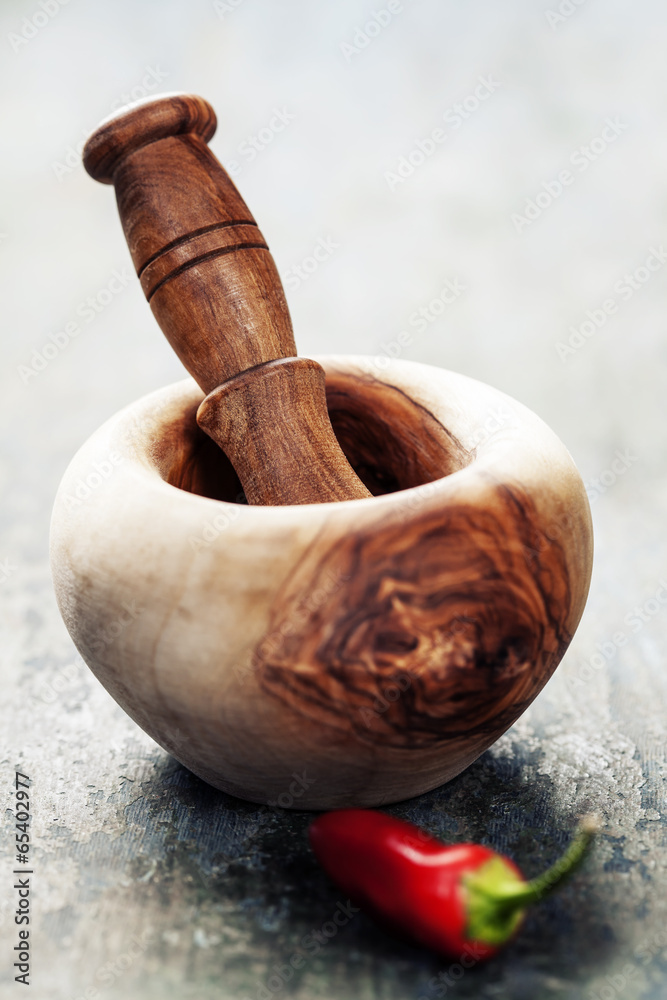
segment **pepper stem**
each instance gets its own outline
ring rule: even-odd
[[[592,817],[586,817],[580,824],[569,847],[557,862],[539,876],[519,886],[511,883],[495,886],[492,894],[499,906],[515,909],[540,900],[549,894],[571,875],[584,859],[589,849],[598,827],[596,820]]]
[[[473,874],[464,879],[464,885],[467,892],[467,910],[468,916],[467,935],[469,939],[483,941],[493,945],[501,945],[515,932],[523,917],[523,912],[528,905],[543,898],[569,877],[581,863],[587,854],[598,827],[596,818],[587,817],[582,820],[570,845],[561,858],[541,875],[527,882],[520,880],[501,857],[497,857],[483,865]]]

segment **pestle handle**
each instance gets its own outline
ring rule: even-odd
[[[137,275],[157,321],[182,362],[207,395],[196,416],[201,427],[219,444],[233,463],[250,504],[297,504],[356,499],[371,496],[347,461],[333,432],[327,410],[323,369],[313,360],[298,358],[289,313],[277,268],[262,234],[231,179],[208,147],[217,125],[214,109],[202,97],[177,93],[135,103],[102,122],[87,141],[82,158],[90,176],[115,187],[119,213]]]

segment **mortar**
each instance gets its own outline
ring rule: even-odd
[[[380,805],[418,794],[454,777],[499,737],[527,707],[550,677],[572,638],[586,601],[592,562],[592,522],[583,483],[566,448],[536,415],[492,387],[430,365],[350,356],[302,360],[285,354],[286,364],[266,358],[235,373],[202,374],[144,397],[109,420],[77,453],[58,490],[52,521],[52,569],[57,598],[67,627],[84,660],[127,713],[169,752],[211,785],[244,798],[298,809]],[[98,129],[86,165],[93,174],[100,141],[134,126],[147,109],[174,116],[175,102],[195,102],[202,99],[170,96],[133,109]],[[256,407],[279,394],[288,385],[260,462],[253,418]],[[327,390],[322,413],[297,402],[290,417],[285,399],[301,391],[301,371]],[[217,322],[227,339],[238,329],[238,306]],[[257,393],[239,417],[257,373],[272,391]],[[263,247],[220,254],[227,268],[245,253],[269,254]],[[187,267],[187,280],[202,280],[201,264]],[[201,149],[185,128],[177,141]],[[150,302],[164,329],[164,304]],[[273,503],[255,500],[262,488],[270,489]],[[325,458],[312,457],[323,440]],[[313,499],[314,482],[326,502]],[[304,459],[299,434],[308,437]]]

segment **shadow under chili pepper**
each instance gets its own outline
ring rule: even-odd
[[[454,959],[425,958],[424,950],[404,943],[388,931],[370,933],[358,925],[369,947],[382,949],[399,970],[406,961],[415,968],[427,964],[435,971],[419,976],[420,991],[414,995],[423,1000],[455,994],[461,998],[487,996],[517,1000],[537,1000],[542,996],[579,997],[581,982],[607,968],[617,945],[608,920],[608,909],[597,897],[590,865],[552,896],[529,909],[516,937],[494,959],[477,961],[473,950]],[[514,745],[514,754],[506,756],[488,750],[462,774],[445,785],[411,800],[386,807],[383,811],[414,824],[446,843],[479,843],[510,857],[520,866],[526,878],[531,878],[551,866],[567,847],[579,816],[563,812],[551,777],[538,771],[541,752],[526,753]]]
[[[594,876],[585,868],[555,896],[532,908],[515,940],[489,962],[476,962],[474,953],[448,960],[391,934],[364,913],[356,912],[320,867],[308,845],[307,830],[315,814],[259,805],[233,798],[206,785],[171,758],[157,759],[154,774],[125,810],[132,829],[141,829],[141,842],[125,851],[130,877],[142,883],[142,891],[155,894],[165,911],[193,909],[224,942],[226,933],[242,935],[246,946],[235,956],[222,947],[216,961],[224,961],[225,976],[242,975],[251,955],[256,978],[238,994],[252,999],[296,995],[314,971],[326,980],[333,996],[352,996],[371,979],[382,997],[432,1000],[444,996],[537,1000],[542,996],[567,998],[576,976],[577,984],[607,966],[615,943],[604,911],[591,888]],[[567,846],[577,819],[560,811],[551,778],[538,772],[539,756],[519,751],[507,757],[490,750],[453,781],[417,798],[387,807],[384,811],[410,821],[446,843],[479,842],[515,859],[528,879],[548,867]],[[197,961],[214,960],[202,952]]]

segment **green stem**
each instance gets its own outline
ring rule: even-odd
[[[582,821],[569,847],[560,860],[541,875],[528,882],[524,882],[514,874],[506,862],[500,857],[495,857],[463,880],[467,895],[467,937],[471,940],[481,941],[496,946],[503,944],[517,929],[529,904],[541,899],[562,883],[579,865],[587,854],[598,826],[594,819],[588,818]]]
[[[569,847],[559,860],[542,874],[520,886],[510,883],[493,886],[491,896],[503,910],[512,910],[520,909],[543,898],[564,882],[582,862],[587,854],[597,829],[597,824],[591,817],[582,821]]]

